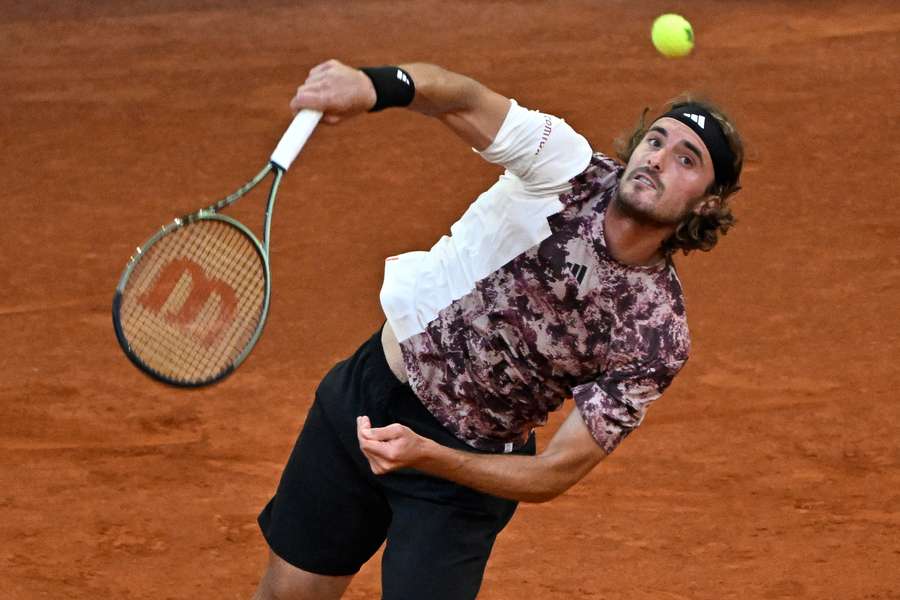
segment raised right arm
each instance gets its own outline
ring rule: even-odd
[[[472,79],[431,64],[411,63],[400,66],[409,73],[415,85],[416,93],[409,109],[439,119],[468,144],[478,150],[483,150],[490,145],[500,128],[510,108],[510,100]],[[376,102],[375,90],[371,80],[360,70],[343,64],[336,60],[329,60],[313,68],[303,85],[299,87],[290,104],[294,113],[306,107],[324,112],[323,122],[336,124],[352,116],[369,111]]]

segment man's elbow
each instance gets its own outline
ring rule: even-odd
[[[584,478],[607,454],[599,450],[593,448],[591,452],[575,457],[561,453],[545,453],[543,456],[550,461],[551,475],[542,478],[541,484],[533,492],[527,502],[538,503],[545,503],[558,497]]]

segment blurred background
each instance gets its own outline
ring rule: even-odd
[[[284,181],[272,228],[273,305],[263,339],[240,370],[220,385],[191,393],[165,387],[142,376],[118,349],[109,317],[113,290],[131,252],[166,221],[220,198],[261,168],[291,117],[287,103],[312,66],[332,56],[354,66],[427,61],[470,75],[524,105],[562,116],[604,153],[644,110],[690,89],[719,101],[738,124],[747,148],[742,191],[734,200],[739,223],[711,253],[677,258],[693,334],[693,358],[638,431],[584,481],[550,504],[524,505],[497,542],[480,598],[714,599],[779,598],[887,599],[900,597],[900,488],[898,332],[900,218],[893,195],[898,179],[898,60],[900,9],[895,1],[524,1],[516,2],[256,1],[0,1],[0,171],[4,175],[0,244],[0,586],[6,598],[250,598],[267,554],[254,520],[275,487],[320,377],[382,324],[378,295],[385,256],[430,247],[499,174],[434,121],[398,109],[318,130]],[[651,21],[664,11],[681,13],[693,24],[697,46],[687,59],[665,59],[649,43]],[[377,559],[353,581],[347,598],[379,597]],[[244,198],[231,213],[259,230],[264,197]],[[545,444],[560,421],[558,416],[538,438]]]

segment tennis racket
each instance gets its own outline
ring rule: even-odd
[[[267,317],[271,290],[269,260],[270,227],[276,196],[281,179],[301,150],[323,115],[318,111],[303,110],[298,113],[273,152],[268,163],[257,175],[230,195],[212,205],[176,219],[165,226],[138,248],[128,262],[115,290],[112,313],[116,336],[127,357],[141,370],[155,379],[174,386],[194,387],[212,384],[228,376],[245,360],[260,337]],[[235,219],[219,213],[256,187],[270,174],[274,174],[269,191],[261,243],[245,225]]]

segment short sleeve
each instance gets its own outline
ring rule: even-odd
[[[590,162],[592,151],[588,141],[563,120],[555,116],[524,108],[511,99],[510,109],[493,142],[479,154],[486,160],[504,167],[523,182],[525,189],[537,193],[547,193],[563,186],[586,168]]]
[[[672,365],[639,365],[632,368],[620,369],[609,374],[605,374],[596,380],[573,388],[572,395],[581,416],[595,440],[606,453],[611,453],[623,439],[641,424],[649,407],[671,383],[677,373],[683,365],[684,360]]]

